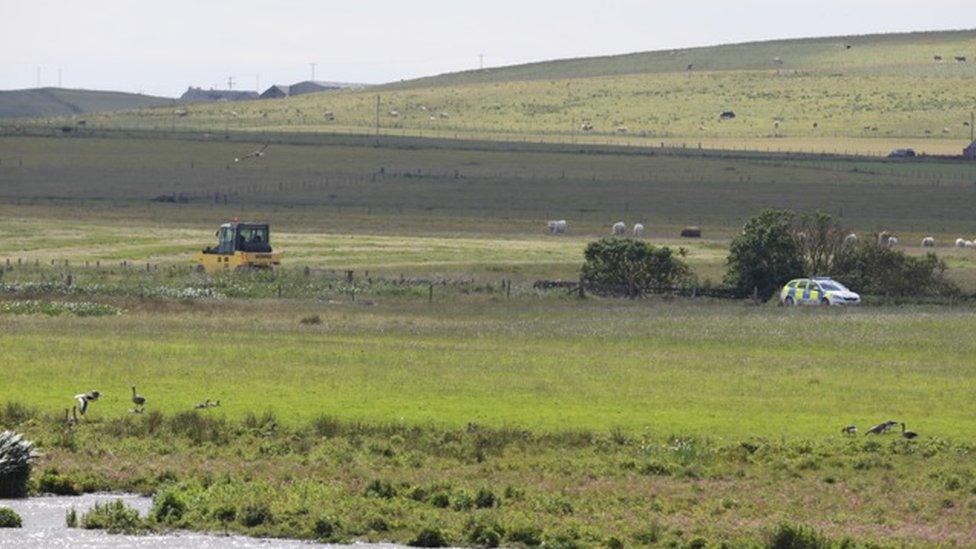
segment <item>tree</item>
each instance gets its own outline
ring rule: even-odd
[[[656,247],[641,240],[611,237],[590,243],[584,253],[585,262],[581,270],[583,281],[595,291],[635,297],[656,289],[670,288],[686,280],[692,272],[682,258],[687,254],[683,247],[676,252],[667,247]]]
[[[732,287],[738,297],[748,297],[755,290],[762,299],[769,299],[786,281],[804,274],[803,244],[798,237],[795,214],[787,210],[766,210],[748,220],[741,233],[733,238],[727,260],[728,270],[725,277],[725,283]]]
[[[837,256],[832,274],[839,281],[861,293],[902,297],[909,296],[938,295],[956,295],[959,289],[945,277],[946,264],[934,254],[930,253],[923,257],[913,257],[870,240],[858,245],[845,247],[844,251]]]
[[[835,261],[845,248],[845,237],[846,231],[827,214],[819,212],[812,215],[803,215],[796,224],[797,236],[800,243],[805,273],[815,276],[828,274],[832,271]]]

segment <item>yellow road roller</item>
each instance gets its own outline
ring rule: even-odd
[[[197,253],[198,271],[214,274],[222,272],[269,269],[279,266],[281,262],[281,253],[273,251],[270,242],[269,224],[239,222],[223,223],[216,233],[218,244],[214,247],[209,247]]]

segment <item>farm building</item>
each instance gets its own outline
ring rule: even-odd
[[[970,145],[963,150],[963,156],[968,159],[972,160],[976,160],[976,139]]]
[[[259,98],[258,93],[253,91],[229,90],[217,90],[213,89],[205,90],[201,88],[191,86],[182,95],[180,99],[185,102],[209,102],[250,100]]]
[[[261,92],[260,98],[265,99],[281,98],[286,97],[290,95],[290,86],[278,85],[274,85],[265,90],[262,94]]]

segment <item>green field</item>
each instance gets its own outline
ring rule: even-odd
[[[976,174],[970,164],[944,159],[899,162],[864,157],[524,143],[294,133],[213,135],[86,130],[63,136],[0,136],[0,426],[25,432],[44,452],[31,484],[35,493],[134,489],[184,503],[181,516],[153,514],[152,526],[338,541],[411,541],[428,528],[453,545],[587,546],[764,546],[793,525],[807,525],[831,539],[884,546],[971,545],[976,498],[975,421],[967,411],[975,380],[972,301],[900,306],[878,298],[854,310],[795,309],[697,297],[617,300],[533,287],[536,280],[577,280],[584,247],[620,220],[645,223],[651,243],[685,247],[699,285],[721,281],[729,240],[747,218],[768,207],[826,211],[864,238],[883,228],[900,234],[906,253],[920,254],[919,240],[930,233],[966,297],[976,291],[976,254],[951,246],[955,238],[975,234],[970,208]],[[194,252],[212,241],[217,223],[236,217],[268,221],[286,264],[278,272],[209,277],[192,272]],[[77,426],[63,423],[72,396],[94,388],[105,394]],[[905,422],[920,438],[864,437],[867,427],[889,418]],[[149,400],[144,414],[130,413],[132,385]],[[567,235],[546,235],[548,219],[569,219]],[[702,226],[705,239],[680,239],[677,232],[690,223]],[[254,162],[232,160],[270,141],[267,155]],[[849,422],[860,428],[857,438],[839,434]],[[206,399],[221,401],[218,408],[196,409]]]
[[[976,31],[957,31],[755,43],[550,62],[438,76],[361,90],[314,94],[284,99],[171,107],[103,113],[86,119],[90,127],[162,130],[334,133],[377,133],[390,135],[562,143],[611,143],[633,146],[650,146],[664,143],[705,148],[881,154],[903,146],[931,154],[958,155],[969,142],[976,95],[970,84],[976,73],[976,63],[954,61],[956,55],[971,59],[976,47]],[[72,124],[75,119],[52,119],[32,124]],[[734,110],[737,119],[720,121],[720,112]],[[582,131],[584,122],[593,128]]]

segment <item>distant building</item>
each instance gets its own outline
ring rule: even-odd
[[[342,89],[346,86],[338,83],[321,81],[303,81],[289,86],[289,95],[294,96],[310,93],[314,93],[328,91],[333,91]]]
[[[270,99],[288,97],[290,94],[290,86],[278,85],[274,85],[265,90],[262,94],[261,92],[260,98],[265,99]]]
[[[180,99],[185,102],[207,102],[230,101],[237,101],[259,99],[258,93],[253,91],[229,90],[217,90],[213,89],[205,90],[201,88],[190,86]]]
[[[971,160],[976,160],[976,141],[973,141],[968,147],[964,149],[963,154],[964,157]]]

